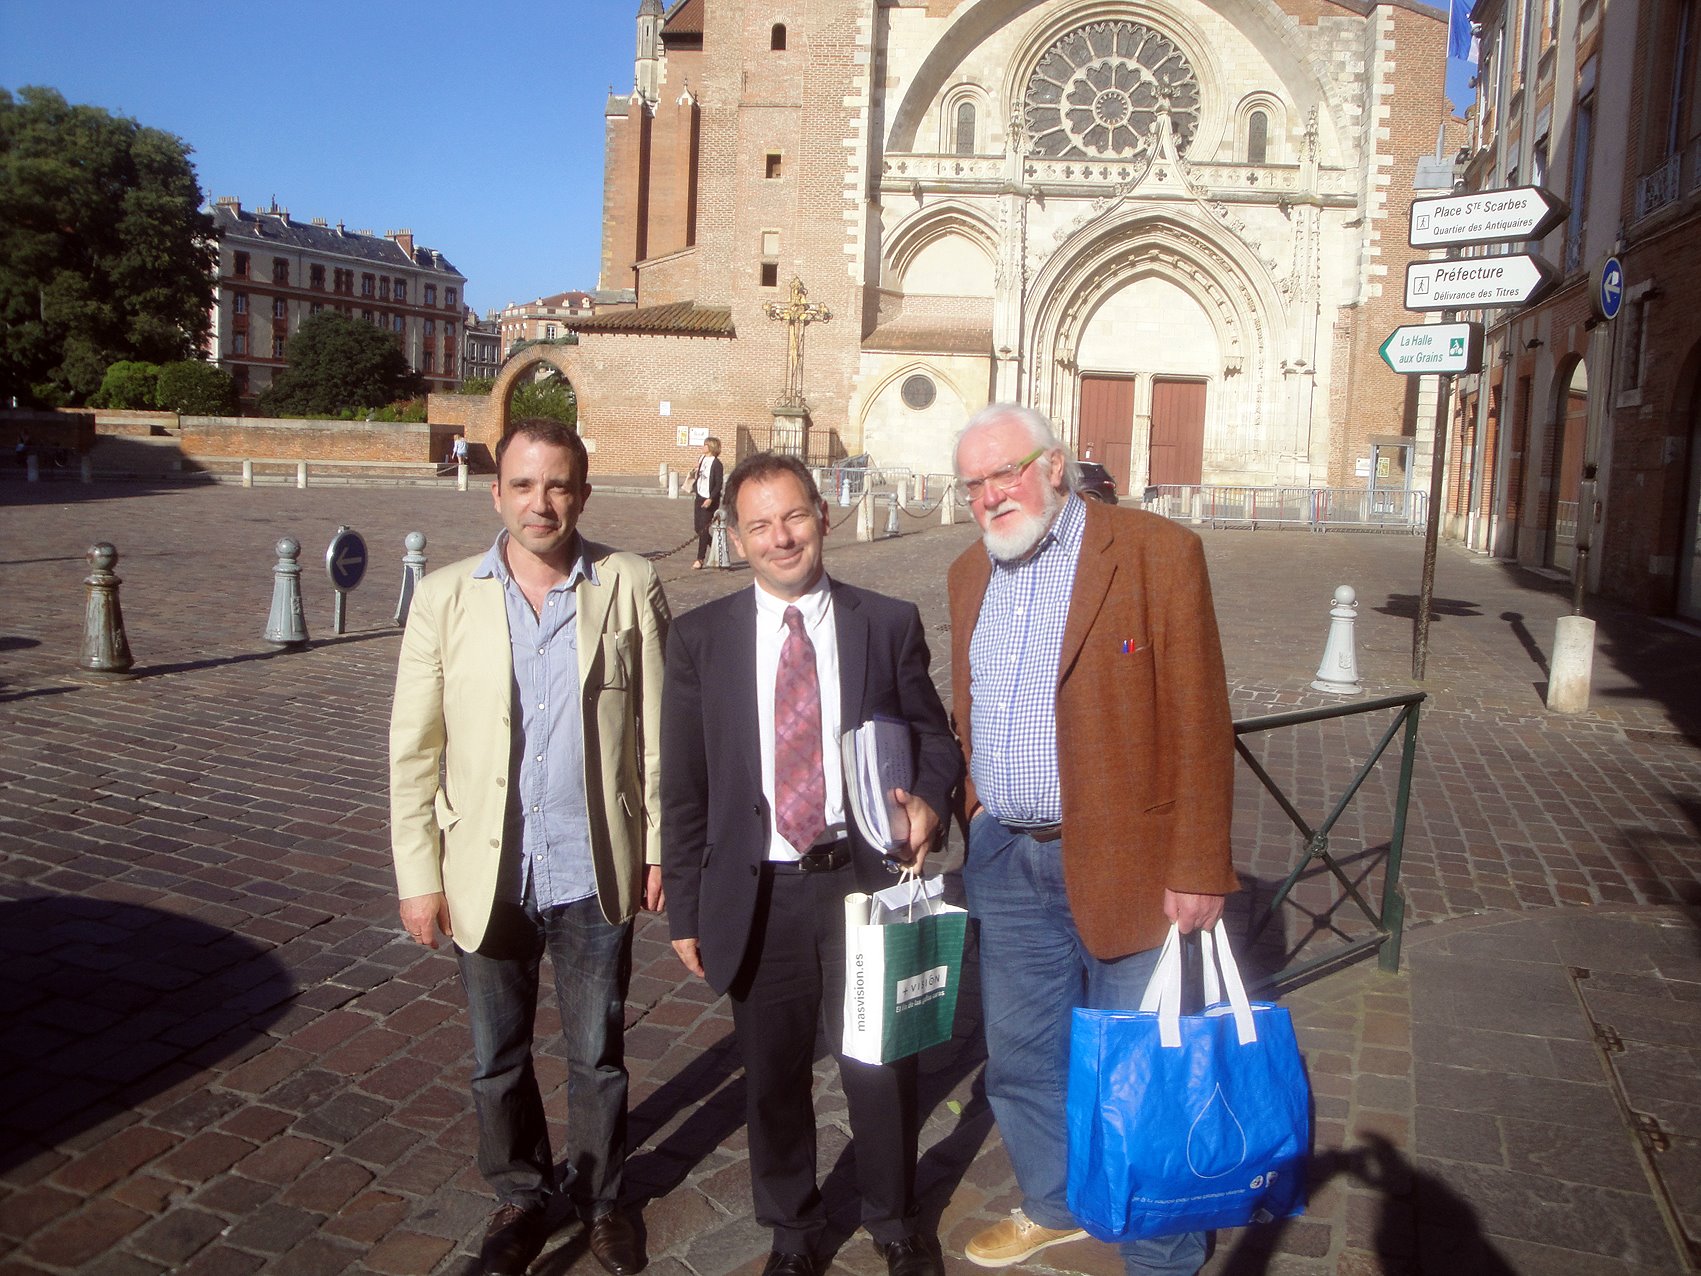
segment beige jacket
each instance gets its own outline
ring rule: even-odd
[[[400,898],[445,892],[455,941],[467,951],[480,946],[492,911],[501,856],[512,738],[512,663],[502,583],[471,576],[482,555],[457,562],[425,577],[414,597],[401,649],[390,732],[392,850]],[[668,606],[654,568],[640,556],[584,541],[597,583],[584,579],[576,586],[578,663],[584,731],[585,784],[597,894],[604,914],[612,923],[630,918],[642,904],[645,864],[660,863],[660,727]]]

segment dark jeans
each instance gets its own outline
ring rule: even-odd
[[[472,1088],[479,1129],[477,1167],[502,1202],[529,1208],[543,1203],[555,1190],[567,1191],[582,1218],[594,1218],[616,1206],[626,1153],[628,1076],[623,1059],[624,1006],[631,970],[631,924],[609,925],[595,897],[540,911],[533,905],[496,904],[484,944],[476,954],[456,949],[468,1004],[476,1058]],[[566,1138],[567,1164],[563,1182],[557,1185],[543,1103],[533,1068],[532,1048],[541,959],[546,950],[551,958],[568,1064]]]
[[[701,497],[693,495],[694,529],[698,538],[696,561],[707,562],[712,538],[712,524],[714,516],[718,509],[718,501],[705,506]]]

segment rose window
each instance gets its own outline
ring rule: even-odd
[[[1030,78],[1025,95],[1025,116],[1035,154],[1048,157],[1143,157],[1154,145],[1158,114],[1167,108],[1178,151],[1185,154],[1198,123],[1200,95],[1197,79],[1186,58],[1168,37],[1134,21],[1103,21],[1088,24],[1061,37],[1044,53]]]

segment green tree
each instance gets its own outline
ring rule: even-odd
[[[45,406],[83,402],[98,389],[108,366],[125,359],[162,363],[188,357],[201,347],[209,328],[216,254],[213,219],[205,213],[188,146],[179,138],[93,106],[70,105],[53,89],[26,86],[16,97],[0,88],[0,397]]]
[[[518,420],[533,417],[542,417],[557,420],[576,428],[576,396],[569,382],[559,377],[551,377],[516,386],[510,401],[509,420]]]
[[[235,415],[238,407],[238,396],[234,380],[228,373],[208,362],[192,359],[171,363],[160,369],[156,399],[161,408],[192,416],[214,416]]]
[[[463,395],[487,395],[491,393],[495,384],[495,377],[468,377],[461,381],[454,392]]]
[[[158,407],[158,388],[161,372],[160,365],[151,362],[126,360],[114,363],[107,369],[99,387],[89,399],[89,405],[98,408],[129,410],[148,410]]]
[[[367,323],[327,311],[306,318],[286,345],[287,366],[260,397],[260,408],[267,414],[333,416],[380,407],[421,393],[422,380],[410,366],[392,335]]]

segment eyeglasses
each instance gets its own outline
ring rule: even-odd
[[[980,478],[959,480],[955,486],[955,496],[958,503],[967,507],[979,499],[989,484],[1002,491],[1006,490],[1020,479],[1028,467],[1047,450],[1041,446],[1017,462],[1004,465]]]

